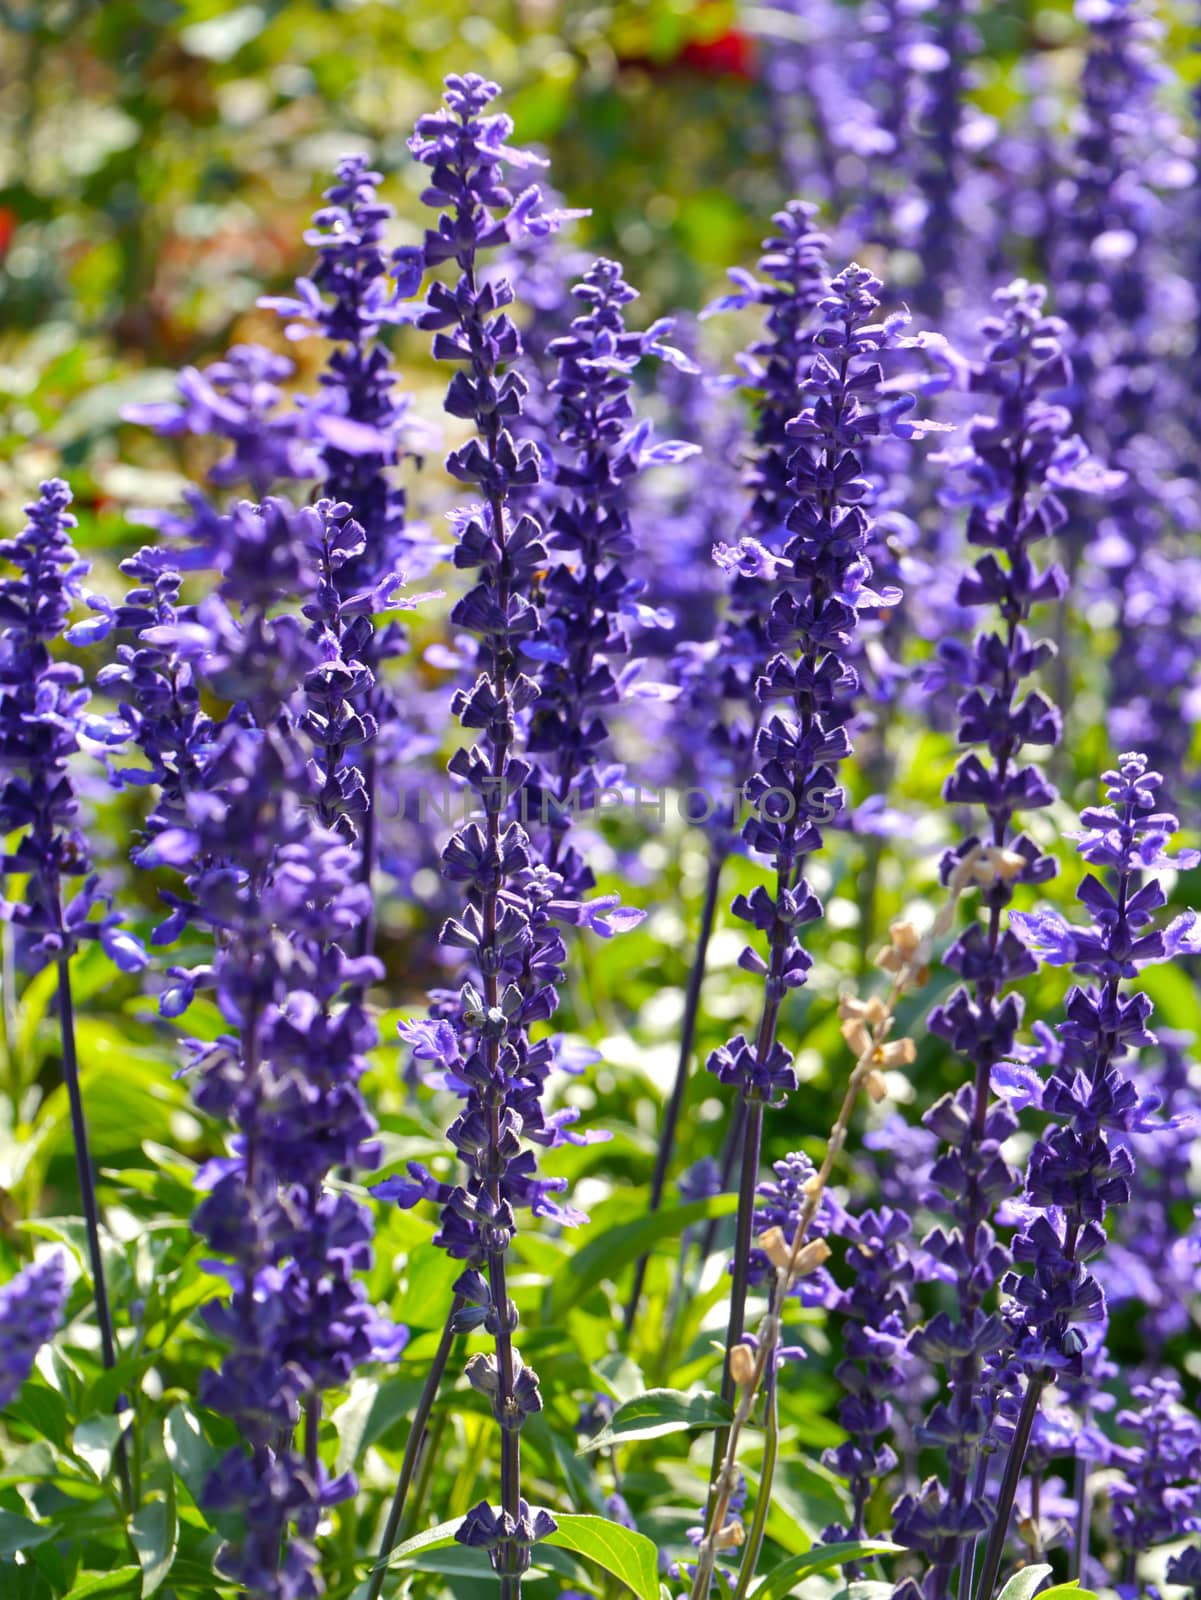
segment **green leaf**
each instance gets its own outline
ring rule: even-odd
[[[544,1543],[582,1556],[594,1562],[633,1590],[640,1600],[659,1600],[656,1546],[648,1538],[598,1516],[556,1513],[557,1530]],[[464,1519],[459,1518],[432,1527],[397,1546],[388,1558],[388,1567],[451,1546]]]
[[[92,1600],[99,1596],[136,1594],[142,1571],[136,1566],[128,1565],[106,1572],[87,1572],[80,1575],[64,1600]]]
[[[821,1546],[783,1562],[766,1575],[758,1586],[752,1591],[751,1600],[781,1600],[791,1593],[798,1580],[845,1564],[879,1555],[899,1552],[903,1547],[884,1541],[851,1541]]]
[[[0,1510],[0,1557],[10,1557],[21,1551],[32,1548],[50,1539],[57,1532],[57,1524],[40,1524],[15,1513]]]
[[[546,1539],[547,1544],[572,1551],[594,1562],[628,1587],[642,1600],[659,1600],[658,1556],[655,1544],[645,1536],[602,1517],[592,1515],[556,1513],[557,1530]]]
[[[620,1405],[603,1429],[581,1447],[581,1454],[635,1440],[648,1439],[691,1429],[719,1427],[731,1422],[732,1408],[716,1394],[704,1392],[691,1395],[670,1389],[653,1389]]]
[[[98,1482],[103,1482],[110,1473],[114,1452],[121,1434],[121,1424],[114,1415],[97,1415],[80,1422],[74,1430],[71,1448],[72,1454],[86,1466]]]
[[[460,1517],[429,1528],[396,1546],[387,1558],[386,1565],[391,1566],[401,1561],[412,1559],[415,1555],[449,1546],[455,1542],[455,1534],[465,1519]]]
[[[42,1380],[40,1375],[27,1382],[6,1410],[6,1417],[25,1423],[39,1435],[61,1449],[66,1447],[69,1428],[69,1414],[63,1397]]]
[[[178,1542],[178,1522],[173,1478],[167,1476],[165,1498],[144,1504],[132,1518],[130,1524],[130,1541],[138,1557],[142,1573],[142,1595],[144,1600],[156,1591],[170,1572]]]
[[[217,1453],[209,1443],[195,1413],[183,1403],[174,1406],[167,1416],[164,1431],[165,1452],[174,1472],[184,1484],[195,1502],[199,1503],[206,1482],[217,1460]]]
[[[1021,1568],[1005,1583],[996,1600],[1031,1600],[1042,1582],[1053,1570],[1050,1564],[1037,1564]],[[1071,1585],[1060,1586],[1066,1588]]]
[[[590,1286],[603,1279],[611,1279],[626,1265],[632,1263],[662,1239],[679,1237],[687,1227],[708,1219],[734,1213],[738,1198],[732,1194],[723,1194],[682,1206],[670,1207],[616,1226],[609,1225],[589,1239],[571,1260],[569,1266],[552,1289],[552,1301],[560,1310],[579,1294],[581,1280]],[[599,1208],[594,1217],[594,1226],[600,1215]]]
[[[888,1600],[895,1591],[895,1583],[888,1581],[857,1580],[836,1590],[827,1600]]]
[[[383,1379],[359,1377],[353,1381],[347,1399],[329,1416],[339,1441],[335,1471],[340,1474],[358,1465],[367,1449],[406,1416],[411,1416],[423,1385],[417,1380],[405,1380],[392,1375]]]
[[[1099,1600],[1095,1592],[1080,1588],[1080,1580],[1076,1579],[1056,1585],[1040,1592],[1037,1600]]]
[[[16,1485],[32,1485],[35,1481],[52,1479],[56,1475],[57,1461],[56,1454],[47,1442],[40,1439],[10,1453],[0,1464],[0,1488]]]
[[[888,1600],[895,1591],[896,1584],[888,1581],[856,1580],[834,1594],[831,1600]]]
[[[645,1391],[645,1379],[638,1365],[624,1354],[614,1352],[605,1355],[592,1364],[592,1371],[598,1380],[619,1404],[635,1398]]]

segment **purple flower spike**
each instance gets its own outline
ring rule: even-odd
[[[71,541],[70,489],[61,479],[44,482],[38,501],[26,508],[29,523],[18,537],[0,542],[0,557],[16,568],[18,575],[0,581],[0,769],[0,833],[21,835],[4,862],[5,875],[28,876],[22,900],[0,899],[4,915],[26,939],[24,954],[36,964],[69,957],[83,940],[99,940],[123,969],[131,972],[145,965],[145,954],[135,936],[123,931],[91,863],[89,845],[77,822],[79,808],[69,770],[70,759],[85,738],[109,744],[119,737],[106,719],[87,715],[89,696],[79,666],[53,659],[48,646],[65,635],[72,605],[91,599],[82,585],[90,564],[79,559]],[[78,879],[82,885],[67,899],[67,886]]]
[[[303,413],[293,408],[284,409],[284,384],[293,377],[294,367],[289,359],[256,345],[237,345],[202,371],[188,367],[178,376],[176,401],[126,406],[123,419],[146,426],[167,437],[189,434],[220,437],[230,442],[231,452],[210,468],[209,481],[220,489],[246,482],[257,496],[267,493],[281,479],[307,480],[320,474],[320,458]]]
[[[552,1146],[566,1140],[564,1116],[548,1114],[541,1101],[555,1053],[552,1040],[530,1041],[528,1029],[554,1013],[565,951],[557,921],[579,922],[582,907],[566,896],[563,876],[541,861],[510,809],[532,772],[518,750],[539,685],[520,667],[522,647],[538,639],[542,619],[535,600],[548,552],[535,512],[542,473],[539,449],[518,428],[528,385],[516,364],[523,353],[519,332],[505,310],[514,296],[507,278],[482,279],[484,252],[553,230],[562,218],[543,211],[536,188],[514,198],[505,184],[505,167],[537,164],[507,144],[511,120],[485,111],[500,89],[476,74],[447,78],[444,108],[420,118],[409,149],[432,173],[423,198],[441,214],[420,248],[396,257],[397,282],[411,294],[427,269],[454,261],[453,281],[432,280],[414,314],[418,326],[433,333],[433,355],[457,365],[444,402],[451,415],[472,422],[474,433],[447,457],[448,472],[479,498],[455,514],[454,565],[478,576],[451,612],[454,625],[479,637],[479,674],[454,700],[455,714],[480,742],[455,754],[449,770],[475,793],[480,816],[451,836],[443,851],[443,875],[463,892],[462,911],[441,930],[443,946],[468,953],[471,976],[457,995],[437,995],[437,1027],[409,1028],[423,1059],[461,1093],[463,1106],[448,1135],[468,1174],[462,1185],[426,1184],[419,1174],[396,1195],[402,1204],[433,1197],[443,1207],[436,1242],[466,1266],[448,1322],[449,1332],[483,1323],[496,1349],[472,1368],[502,1431],[502,1508],[476,1507],[458,1532],[459,1541],[486,1548],[502,1583],[527,1569],[529,1544],[554,1528],[553,1520],[541,1513],[533,1521],[520,1495],[520,1427],[541,1404],[535,1373],[521,1363],[512,1342],[516,1319],[507,1290],[506,1257],[522,1208],[570,1225],[582,1218],[555,1198],[564,1183],[539,1177],[530,1144]]]
[[[992,1103],[993,1071],[1012,1053],[1023,1004],[1011,986],[1037,969],[1031,942],[1064,956],[1074,936],[1046,921],[1028,943],[1002,921],[1016,884],[1037,885],[1053,875],[1056,865],[1019,826],[1020,813],[1050,806],[1056,793],[1037,765],[1018,761],[1022,747],[1052,747],[1060,737],[1060,715],[1040,691],[1022,685],[1054,656],[1054,646],[1028,632],[1033,609],[1061,598],[1067,584],[1058,566],[1039,570],[1032,547],[1062,526],[1066,515],[1057,492],[1092,480],[1091,458],[1070,431],[1071,416],[1050,397],[1071,382],[1060,322],[1043,314],[1043,288],[1019,279],[995,295],[996,313],[982,324],[986,360],[970,369],[971,390],[996,397],[996,413],[973,419],[967,446],[944,457],[968,485],[947,495],[948,502],[968,504],[967,540],[984,551],[959,582],[959,605],[995,609],[1001,625],[977,635],[960,708],[959,743],[968,747],[943,791],[949,804],[982,808],[989,826],[944,856],[942,880],[978,884],[989,920],[971,923],[943,956],[962,983],[930,1016],[930,1027],[971,1063],[974,1078],[936,1104],[923,1120],[946,1146],[931,1170],[931,1181],[945,1198],[953,1224],[928,1236],[923,1245],[956,1288],[957,1311],[942,1313],[912,1337],[911,1349],[948,1367],[948,1393],[937,1402],[918,1435],[947,1453],[946,1483],[931,1480],[894,1508],[896,1538],[923,1551],[931,1562],[924,1585],[926,1600],[945,1600],[954,1570],[969,1543],[991,1525],[992,1505],[974,1489],[979,1452],[991,1447],[992,1393],[986,1367],[995,1367],[1006,1333],[988,1302],[1011,1262],[992,1229],[992,1213],[1018,1186],[1000,1150],[1017,1125],[1010,1106]]]
[[[37,1352],[55,1333],[61,1325],[67,1290],[64,1256],[61,1251],[56,1251],[40,1261],[30,1264],[0,1288],[0,1411],[11,1403],[30,1374]]]

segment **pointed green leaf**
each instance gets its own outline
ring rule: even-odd
[[[1053,1586],[1039,1593],[1038,1600],[1098,1600],[1096,1593],[1080,1587],[1080,1581],[1076,1579]]]
[[[346,1400],[332,1412],[330,1419],[339,1440],[335,1472],[340,1473],[350,1470],[359,1464],[367,1448],[405,1417],[411,1417],[422,1387],[418,1379],[403,1379],[395,1374],[384,1378],[364,1377],[354,1379]]]
[[[32,1548],[50,1539],[57,1532],[57,1524],[40,1524],[20,1515],[0,1509],[0,1557],[10,1557],[21,1551]]]
[[[178,1542],[178,1525],[173,1477],[167,1476],[165,1498],[144,1504],[130,1521],[130,1541],[138,1557],[142,1572],[142,1595],[145,1600],[159,1588],[170,1571]]]
[[[580,1291],[581,1280],[590,1286],[603,1279],[611,1279],[625,1266],[635,1261],[662,1239],[676,1239],[690,1226],[713,1217],[725,1216],[737,1210],[737,1197],[732,1194],[721,1194],[710,1198],[641,1215],[629,1222],[607,1227],[593,1235],[573,1257],[568,1267],[552,1290],[552,1299],[557,1309],[563,1309]]]
[[[164,1433],[165,1452],[174,1472],[186,1487],[193,1500],[199,1503],[207,1480],[218,1459],[217,1453],[206,1438],[198,1418],[187,1405],[181,1403],[174,1406],[166,1418]]]
[[[732,1420],[732,1408],[716,1394],[706,1392],[690,1394],[668,1389],[654,1389],[625,1402],[617,1408],[603,1429],[581,1447],[581,1454],[635,1440],[648,1439],[691,1429],[722,1427]]]
[[[71,1448],[72,1454],[86,1466],[98,1482],[103,1482],[110,1473],[114,1451],[121,1434],[121,1424],[114,1415],[97,1415],[86,1419],[77,1425],[74,1431]]]
[[[447,1547],[455,1542],[455,1534],[465,1519],[461,1517],[431,1527],[396,1546],[388,1557],[386,1565],[390,1566],[426,1552]]]
[[[1005,1583],[996,1600],[1032,1600],[1041,1583],[1052,1573],[1052,1567],[1048,1564],[1037,1564],[1021,1568]]]
[[[104,1572],[82,1572],[63,1600],[97,1600],[101,1596],[133,1595],[137,1593],[141,1575],[140,1567],[130,1565]]]
[[[659,1600],[658,1556],[655,1544],[645,1536],[600,1516],[556,1513],[557,1529],[545,1539],[547,1544],[572,1551],[594,1562],[629,1588],[642,1600]]]
[[[870,1540],[836,1543],[817,1547],[782,1563],[769,1572],[752,1592],[751,1600],[782,1600],[793,1592],[794,1585],[801,1579],[845,1564],[879,1555],[899,1552],[903,1548],[891,1542]]]

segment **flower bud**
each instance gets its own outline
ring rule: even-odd
[[[737,1343],[730,1350],[730,1373],[736,1385],[742,1388],[751,1381],[754,1371],[755,1359],[750,1347],[744,1343]]]

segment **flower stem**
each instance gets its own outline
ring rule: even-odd
[[[1084,1456],[1078,1454],[1075,1465],[1073,1492],[1076,1506],[1075,1539],[1070,1574],[1077,1582],[1081,1581],[1084,1561],[1087,1555],[1089,1540],[1090,1502],[1088,1490],[1088,1464]]]
[[[447,1426],[448,1414],[444,1411],[434,1416],[426,1430],[424,1440],[417,1450],[417,1464],[405,1514],[400,1531],[403,1539],[412,1538],[421,1527],[426,1500],[438,1461],[441,1444]]]
[[[650,1189],[649,1214],[656,1214],[660,1206],[674,1149],[675,1139],[689,1075],[708,949],[714,926],[721,873],[725,857],[714,849],[710,855],[703,908],[686,994],[676,1075],[664,1118]],[[629,1336],[636,1317],[649,1257],[649,1252],[638,1259],[624,1317],[624,1332]]]
[[[368,749],[363,758],[363,772],[366,804],[362,822],[360,846],[360,879],[369,891],[368,909],[357,931],[357,955],[364,956],[373,954],[375,946],[375,900],[371,893],[378,851],[376,806],[377,800],[377,767],[375,751]]]
[[[319,1436],[322,1413],[322,1396],[320,1391],[313,1389],[307,1395],[305,1403],[305,1461],[307,1469],[315,1478],[319,1467]]]
[[[726,1346],[721,1385],[721,1399],[732,1405],[736,1388],[731,1369],[731,1352],[742,1337],[745,1327],[745,1312],[750,1251],[752,1246],[755,1197],[760,1157],[764,1106],[761,1100],[745,1103],[745,1129]],[[730,1429],[723,1426],[715,1435],[711,1484],[715,1487],[726,1453]]]
[[[772,1503],[771,1489],[779,1451],[779,1421],[777,1395],[777,1373],[774,1361],[769,1364],[764,1376],[764,1449],[760,1475],[760,1491],[757,1495],[751,1523],[742,1554],[737,1584],[732,1600],[744,1600],[754,1577]]]
[[[1042,1379],[1032,1377],[1029,1381],[1011,1441],[995,1508],[995,1519],[989,1534],[975,1600],[991,1600],[995,1588],[1008,1531],[1009,1521],[1031,1434],[1038,1410],[1044,1383]]]
[[[387,1559],[396,1544],[404,1514],[405,1504],[425,1436],[429,1418],[443,1378],[455,1336],[455,1321],[465,1302],[457,1295],[452,1301],[433,1360],[416,1407],[406,1443],[396,1487],[376,1560],[366,1591],[366,1600],[378,1600],[387,1568]]]
[[[721,1392],[727,1402],[733,1401],[734,1383],[730,1368],[730,1350],[742,1337],[744,1331],[750,1255],[753,1239],[755,1196],[759,1168],[764,1110],[763,1101],[746,1104],[746,1123],[740,1184],[726,1353]]]
[[[99,1328],[103,1366],[110,1370],[116,1366],[116,1346],[101,1249],[95,1177],[91,1158],[79,1076],[69,958],[64,953],[57,960],[57,990],[64,1080],[67,1090],[77,1169],[93,1283],[93,1292]],[[123,1434],[115,1455],[127,1512],[133,1512],[133,1494]]]

